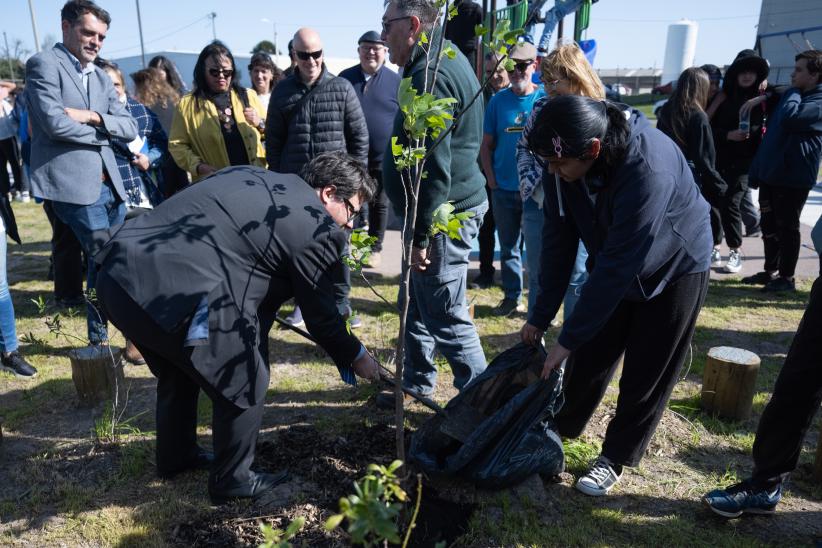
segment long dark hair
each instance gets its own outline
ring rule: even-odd
[[[630,135],[630,127],[621,109],[616,105],[609,102],[576,95],[567,95],[554,98],[547,102],[538,114],[528,138],[529,149],[538,157],[562,157],[586,159],[593,139],[599,139],[601,143],[601,152],[591,168],[593,173],[607,177],[625,156]]]
[[[192,95],[199,101],[208,99],[212,95],[210,91],[206,80],[205,69],[206,60],[210,58],[216,58],[225,57],[230,61],[233,74],[229,88],[240,96],[244,95],[244,91],[239,84],[240,75],[237,71],[235,60],[229,49],[222,42],[215,40],[206,46],[201,52],[195,65],[193,74],[194,80]]]
[[[707,105],[710,83],[708,75],[702,68],[692,67],[684,70],[678,79],[676,88],[669,101],[668,111],[670,115],[669,124],[673,139],[683,147],[686,142],[686,132],[690,118],[694,112],[704,111]]]
[[[158,55],[149,60],[149,68],[156,68],[164,71],[167,83],[181,95],[185,92],[185,85],[174,62],[162,55]]]

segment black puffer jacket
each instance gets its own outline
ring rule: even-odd
[[[344,150],[367,166],[369,146],[369,136],[365,119],[356,93],[348,81],[330,74],[323,65],[323,72],[313,88],[308,87],[300,80],[297,68],[287,79],[277,85],[270,99],[266,123],[266,156],[270,170],[283,173],[299,173],[302,167],[315,156],[324,152]],[[310,92],[309,97],[301,101]]]

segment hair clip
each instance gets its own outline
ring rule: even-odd
[[[558,136],[554,138],[552,138],[552,142],[554,146],[554,151],[559,159],[560,158],[562,157],[562,149],[561,138]]]

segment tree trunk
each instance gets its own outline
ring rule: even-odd
[[[734,420],[744,420],[750,417],[756,380],[760,364],[760,358],[755,354],[746,350],[724,346],[711,348],[708,353],[704,370],[702,394],[702,406],[704,410]]]
[[[101,402],[119,398],[118,390],[122,390],[124,386],[124,378],[122,360],[122,350],[116,347],[96,346],[89,346],[84,348],[75,349],[69,352],[72,369],[72,378],[82,406],[91,407]]]

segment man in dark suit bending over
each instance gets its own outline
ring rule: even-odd
[[[308,329],[333,359],[346,382],[355,383],[353,372],[364,378],[378,378],[378,364],[354,335],[350,334],[335,304],[334,284],[352,223],[362,204],[372,198],[374,183],[360,163],[343,152],[320,154],[305,166],[301,175],[281,174],[248,166],[229,167],[165,201],[156,209],[117,228],[95,258],[100,267],[96,293],[109,319],[138,347],[157,379],[157,472],[162,478],[210,464],[209,495],[217,505],[233,498],[255,498],[287,477],[285,473],[268,474],[251,471],[266,391],[269,385],[268,334],[281,303],[295,296],[301,306]],[[196,444],[197,400],[201,388],[213,402],[213,457]]]

